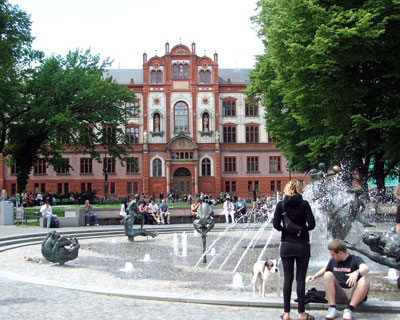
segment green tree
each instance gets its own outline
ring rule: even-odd
[[[346,164],[345,170],[350,177],[354,169],[359,170],[364,187],[369,176],[367,171],[372,160],[374,165],[373,174],[380,190],[384,190],[384,177],[392,172],[400,163],[399,119],[400,63],[395,53],[400,44],[400,2],[395,0],[338,1],[320,0],[305,1],[295,0],[259,0],[258,5],[259,11],[253,20],[265,45],[265,54],[259,57],[255,68],[250,75],[251,84],[246,92],[250,95],[260,95],[267,110],[266,123],[267,129],[287,158],[291,167],[301,171],[307,171],[321,161],[332,165],[340,161]]]
[[[16,119],[29,110],[24,101],[25,96],[21,93],[24,91],[24,81],[30,72],[29,65],[41,57],[43,53],[32,50],[31,46],[33,39],[30,30],[31,23],[28,15],[16,6],[12,6],[6,0],[0,0],[0,153],[2,152],[5,145],[8,126]]]
[[[86,154],[100,162],[102,152],[108,156],[123,161],[126,155],[125,133],[122,127],[126,122],[124,102],[134,100],[135,95],[116,83],[109,77],[105,77],[105,68],[110,64],[108,60],[102,62],[98,55],[92,56],[89,51],[83,52],[78,50],[69,53],[65,58],[58,56],[53,56],[48,58],[32,73],[31,77],[26,83],[26,98],[28,111],[10,124],[7,136],[8,143],[4,151],[9,160],[16,163],[18,192],[24,190],[31,170],[39,158],[44,158],[47,165],[52,165],[58,168],[69,166],[62,155],[65,150]]]

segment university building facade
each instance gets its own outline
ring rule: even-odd
[[[124,166],[103,154],[103,163],[98,163],[93,159],[67,151],[63,153],[73,169],[56,171],[53,167],[47,166],[44,159],[39,159],[28,180],[27,190],[34,193],[51,191],[60,194],[90,190],[97,190],[97,197],[122,198],[143,192],[147,195],[174,192],[181,196],[190,194],[194,196],[201,192],[216,196],[225,191],[243,197],[252,197],[254,189],[260,196],[273,195],[282,190],[290,176],[307,181],[306,175],[293,172],[288,169],[286,160],[270,139],[265,129],[264,110],[259,101],[248,99],[242,92],[249,83],[248,75],[250,69],[218,69],[218,53],[211,57],[196,55],[196,44],[192,43],[190,48],[181,44],[171,47],[166,42],[164,56],[154,56],[148,59],[147,54],[143,53],[143,69],[123,69],[107,70],[117,82],[136,93],[136,101],[125,105],[128,123],[124,130],[131,145],[130,160]],[[0,185],[9,195],[16,193],[16,181],[15,168],[10,168],[2,161],[0,171]]]

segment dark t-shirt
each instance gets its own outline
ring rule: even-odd
[[[340,262],[336,262],[333,258],[330,259],[326,267],[326,271],[331,271],[342,288],[348,288],[350,287],[346,284],[346,282],[348,278],[346,275],[359,269],[360,264],[365,263],[363,259],[360,257],[349,254],[348,258],[344,261]]]
[[[400,205],[397,206],[396,217],[396,223],[400,223]]]

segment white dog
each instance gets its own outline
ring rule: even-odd
[[[254,265],[252,269],[252,278],[253,296],[257,295],[256,294],[256,289],[258,286],[260,295],[263,297],[265,296],[265,291],[268,279],[272,274],[276,279],[277,289],[277,293],[280,297],[280,274],[276,258],[265,261],[257,261]]]

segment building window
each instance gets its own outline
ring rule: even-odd
[[[13,183],[11,185],[11,194],[14,194],[12,195],[16,194],[16,185],[17,184]]]
[[[63,193],[62,190],[62,183],[58,183],[57,186],[57,194],[62,194]]]
[[[151,83],[154,84],[161,84],[162,82],[162,71],[160,70],[152,70],[151,73]]]
[[[68,183],[64,183],[64,193],[66,196],[69,192],[69,184]]]
[[[233,193],[236,193],[236,181],[232,181],[231,184],[231,188]]]
[[[153,162],[153,177],[162,177],[162,163],[161,159],[154,159]]]
[[[160,129],[160,119],[161,117],[159,113],[155,113],[153,116],[153,130],[154,132],[158,132],[162,131]]]
[[[132,182],[128,182],[127,185],[127,194],[130,195],[132,194]]]
[[[250,172],[258,172],[259,170],[259,157],[247,157],[247,171]]]
[[[104,139],[106,143],[114,143],[116,140],[116,135],[115,130],[114,130],[110,127],[105,127],[102,129],[103,135],[103,139]]]
[[[103,165],[103,172],[111,173],[115,173],[115,164],[116,162],[114,158],[104,158]]]
[[[92,159],[90,158],[81,158],[80,161],[80,173],[82,174],[86,174],[93,173],[92,163]]]
[[[34,168],[34,174],[46,174],[46,160],[44,159],[38,159]]]
[[[224,157],[224,171],[227,172],[236,172],[236,157]]]
[[[223,142],[226,143],[235,143],[236,141],[236,127],[231,125],[227,126],[224,126],[223,129]]]
[[[59,167],[61,168],[55,167],[55,172],[56,170],[57,174],[69,174],[70,172],[69,162],[69,158],[65,158],[67,159],[63,159],[65,163],[65,165],[68,167]]]
[[[211,176],[211,163],[210,159],[206,158],[202,160],[201,165],[201,175],[204,176]]]
[[[183,132],[188,132],[188,106],[183,102],[179,102],[175,105],[174,112],[174,122],[175,120],[174,130],[176,133]]]
[[[17,173],[16,163],[14,163],[11,167],[11,175],[16,175]]]
[[[206,111],[202,116],[202,126],[203,132],[208,132],[209,130],[209,115]]]
[[[81,192],[83,193],[88,192],[92,192],[92,183],[81,183]]]
[[[281,181],[278,180],[277,183],[277,191],[280,192],[281,192]]]
[[[45,193],[46,192],[45,183],[42,183],[40,184],[41,188],[41,193]]]
[[[246,143],[258,143],[259,139],[258,138],[258,126],[247,126],[246,129]]]
[[[228,117],[232,116],[236,116],[236,101],[234,100],[223,100],[223,116]]]
[[[126,130],[126,139],[129,144],[135,144],[139,143],[139,128],[137,127],[127,127]]]
[[[210,80],[211,76],[210,78],[211,72],[208,70],[202,70],[199,72],[200,84],[210,84]]]
[[[110,185],[110,194],[115,195],[115,182],[111,182]]]
[[[281,157],[279,156],[270,156],[269,159],[270,173],[274,173],[281,172]]]
[[[275,191],[275,181],[270,181],[270,187],[271,193],[275,193],[276,189]]]
[[[256,100],[247,100],[245,104],[245,116],[250,117],[257,117],[258,115],[258,101]]]
[[[173,67],[173,79],[176,80],[180,79],[180,80],[184,79],[188,79],[188,64],[174,64]]]
[[[127,118],[138,117],[140,109],[140,100],[137,99],[133,102],[125,102],[126,116]]]
[[[138,182],[134,182],[134,186],[133,184],[134,188],[134,194],[138,194],[139,193],[138,189],[139,191],[139,186]]]
[[[258,188],[259,190],[259,185],[258,181],[248,181],[248,192],[252,192],[254,191],[258,192],[259,191]]]
[[[132,158],[128,158],[126,164],[126,173],[130,174],[131,173],[138,173],[139,171],[139,162],[138,158],[136,158],[130,157]]]
[[[230,193],[230,183],[231,182],[227,181],[225,183],[225,192]]]

